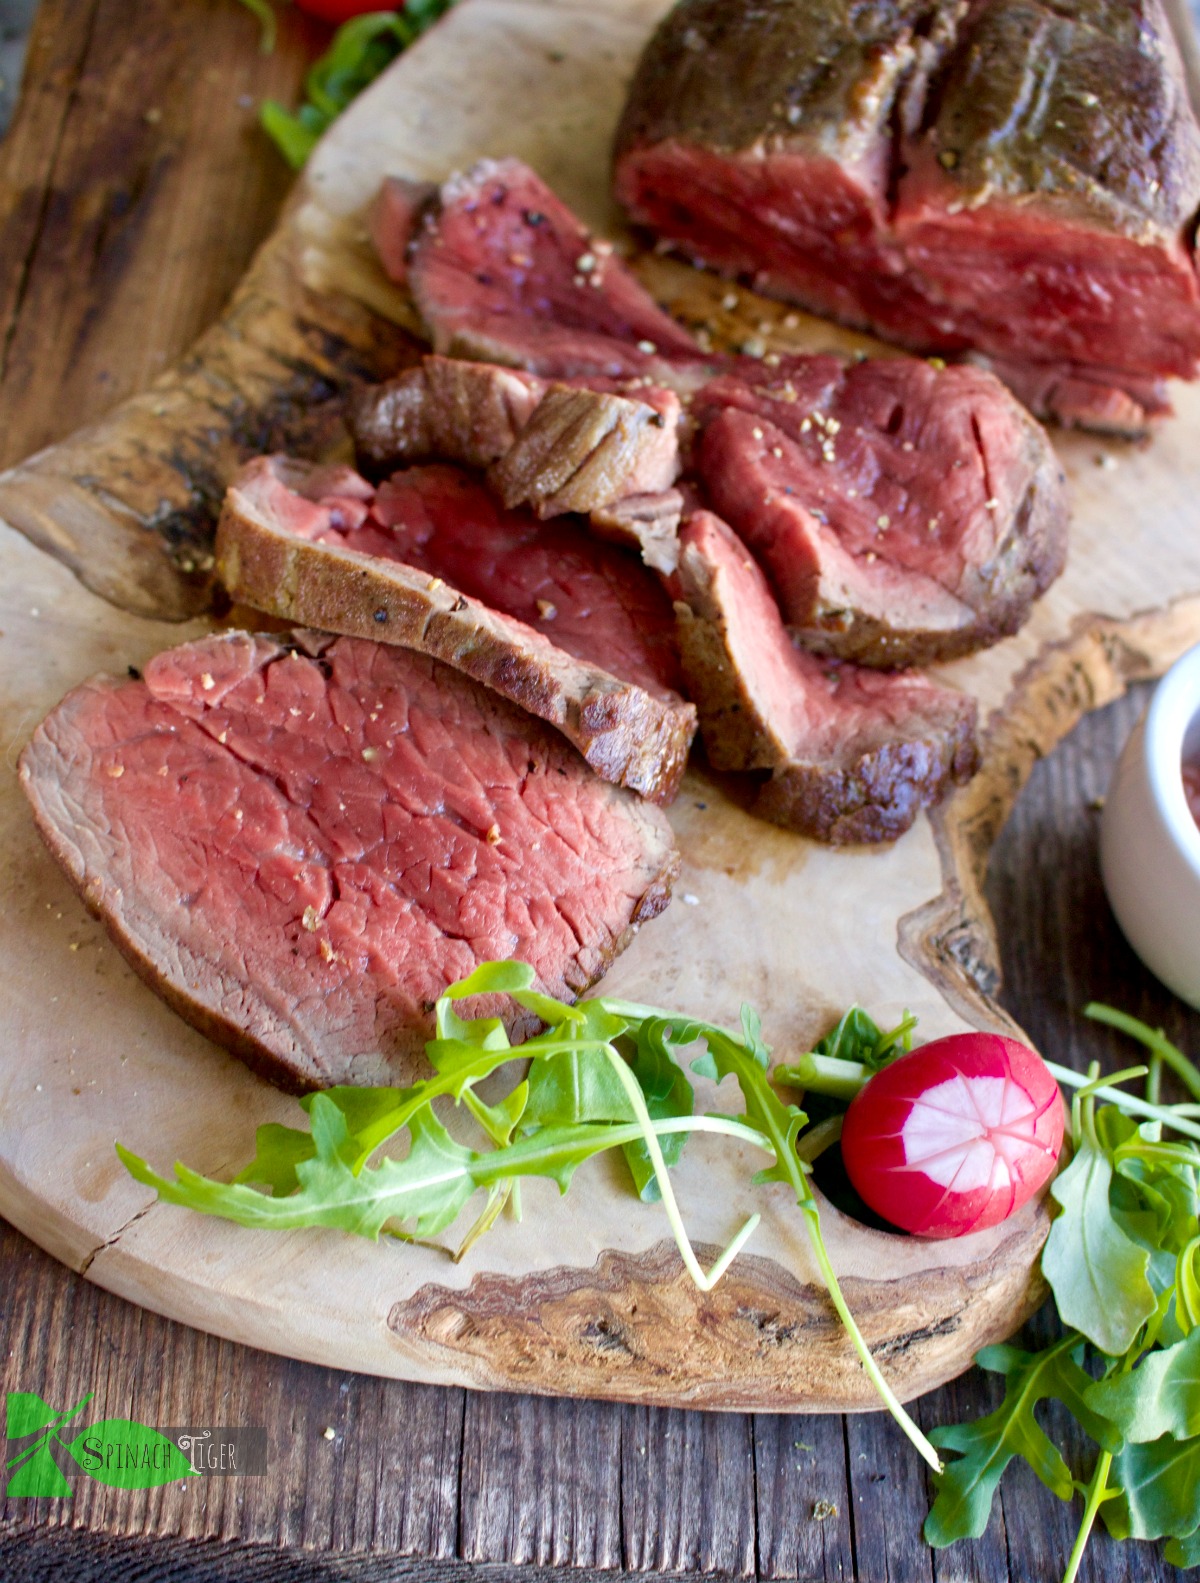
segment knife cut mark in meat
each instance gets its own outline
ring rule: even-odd
[[[526,512],[505,512],[478,481],[447,465],[412,468],[376,489],[349,469],[330,469],[277,457],[249,463],[229,492],[217,536],[217,572],[233,598],[285,619],[422,650],[481,682],[561,731],[602,777],[659,802],[669,802],[678,788],[696,726],[695,709],[683,700],[672,610],[655,577],[631,553],[597,541],[575,517],[544,525]]]
[[[531,962],[546,993],[570,998],[599,978],[639,925],[665,908],[679,861],[662,812],[595,777],[561,737],[429,656],[381,644],[308,633],[289,641],[229,632],[158,655],[136,682],[98,676],[78,687],[40,725],[20,762],[22,783],[45,841],[135,968],[183,1017],[288,1088],[411,1081],[424,1067],[423,1044],[433,1034],[432,1003],[447,985],[489,958]],[[511,1014],[512,1006],[480,1001],[479,1014]]]
[[[856,0],[680,0],[653,35],[636,74],[617,139],[615,191],[633,219],[692,257],[773,293],[919,350],[981,354],[1047,417],[1136,433],[1166,407],[1160,381],[1169,376],[1194,378],[1200,365],[1200,298],[1191,236],[1200,202],[1200,137],[1161,0],[890,0],[865,7]]]
[[[755,812],[777,824],[834,844],[891,840],[909,828],[921,808],[938,800],[952,783],[967,780],[977,765],[974,700],[912,672],[882,673],[807,653],[791,642],[761,570],[725,523],[704,511],[693,514],[682,527],[678,579],[683,598],[677,605],[683,658],[689,691],[699,706],[702,736],[710,763],[722,770],[771,770],[754,803]]]

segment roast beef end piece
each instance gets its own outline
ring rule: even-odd
[[[444,183],[437,202],[425,208],[409,251],[409,284],[437,351],[514,365],[551,378],[650,376],[676,359],[699,359],[694,340],[656,305],[605,240],[593,236],[529,166],[510,158],[484,161]]]
[[[359,457],[377,469],[394,468],[408,463],[441,460],[484,469],[505,455],[527,425],[545,392],[545,383],[529,373],[494,365],[430,356],[392,381],[358,390],[347,405],[347,420]]]
[[[673,800],[696,728],[696,710],[682,698],[672,610],[655,577],[630,555],[593,541],[582,522],[544,527],[527,513],[504,513],[479,482],[447,466],[413,469],[382,487],[377,515],[374,489],[358,479],[369,498],[356,503],[362,517],[349,523],[342,506],[308,502],[282,482],[281,474],[315,494],[313,465],[266,457],[249,464],[228,492],[217,534],[216,573],[234,599],[283,619],[419,650],[461,671],[561,731],[600,776],[662,804]]]
[[[1025,395],[1031,362],[1060,373],[1043,384],[1035,411],[1069,424],[1134,434],[1162,409],[1161,394],[1147,406],[1138,393],[1167,377],[1195,378],[1200,364],[1200,289],[1194,259],[1195,216],[1200,208],[1200,133],[1161,0],[942,0],[862,6],[847,0],[680,0],[651,40],[635,78],[617,142],[614,191],[634,219],[686,255],[768,292],[923,353],[985,355]]]
[[[910,827],[920,809],[938,801],[951,784],[967,780],[977,766],[974,701],[912,672],[882,674],[842,662],[820,659],[793,645],[761,570],[728,526],[709,512],[689,516],[682,530],[678,580],[683,597],[676,607],[687,683],[700,711],[701,730],[709,760],[719,770],[771,770],[755,801],[755,811],[773,822],[832,844],[892,840]]]
[[[752,550],[766,572],[788,622],[812,648],[861,663],[891,667],[957,658],[1016,630],[1065,560],[1067,512],[1062,474],[1043,432],[995,378],[973,367],[934,367],[907,357],[846,364],[829,356],[787,359],[777,369],[735,370],[701,389],[692,408],[701,432],[696,464],[710,501]]]
[[[47,845],[138,972],[185,1018],[287,1088],[303,1090],[347,1083],[407,1083],[425,1072],[424,1044],[433,1034],[432,1005],[445,986],[489,958],[528,960],[545,991],[569,1000],[598,979],[641,922],[664,908],[679,864],[670,829],[660,811],[597,779],[560,737],[429,657],[378,644],[308,634],[299,643],[229,632],[160,655],[137,682],[98,676],[75,690],[41,724],[20,761],[21,782]],[[502,1014],[520,1035],[530,1027],[507,1003],[480,1002],[479,1015]]]
[[[372,243],[388,277],[401,286],[407,283],[408,251],[421,213],[436,197],[438,189],[435,183],[395,177],[385,179],[369,211],[368,226]]]
[[[508,508],[527,504],[542,518],[573,512],[584,514],[616,504],[628,496],[655,494],[670,488],[679,473],[678,398],[671,413],[625,396],[557,385],[549,388],[516,441],[489,471],[488,480]]]

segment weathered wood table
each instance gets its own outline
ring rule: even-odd
[[[64,1407],[92,1390],[103,1413],[161,1424],[265,1424],[271,1441],[269,1474],[123,1494],[83,1481],[73,1499],[0,1501],[0,1579],[381,1579],[564,1569],[573,1577],[618,1571],[859,1580],[1041,1580],[1059,1576],[1078,1519],[1014,1466],[983,1539],[932,1554],[919,1536],[930,1493],[922,1466],[887,1418],[719,1415],[463,1392],[348,1375],[253,1352],[164,1321],[91,1287],[0,1222],[0,1377],[5,1391],[33,1391]],[[214,315],[284,199],[290,175],[256,128],[256,103],[267,94],[289,102],[324,32],[288,13],[274,55],[256,52],[254,20],[233,0],[41,0],[17,116],[0,150],[0,466],[60,437],[159,373]],[[1200,1020],[1151,980],[1121,939],[1102,895],[1096,863],[1097,808],[1115,755],[1144,700],[1139,694],[1087,719],[1032,775],[994,856],[988,888],[1000,942],[1004,1003],[1044,1051],[1075,1064],[1125,1062],[1132,1052],[1079,1015],[1088,998],[1102,997],[1162,1026],[1176,1041],[1200,1050]],[[1081,1576],[1149,1580],[1174,1576],[1148,1546],[1117,1546],[1097,1535]],[[985,1412],[997,1399],[990,1379],[976,1372],[920,1403],[923,1427]],[[1077,1451],[1051,1411],[1046,1424]],[[0,721],[7,745],[18,722]]]

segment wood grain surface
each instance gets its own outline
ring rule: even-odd
[[[105,1409],[163,1423],[267,1423],[273,1454],[269,1478],[123,1495],[88,1485],[73,1502],[7,1501],[0,1510],[0,1577],[210,1578],[508,1576],[506,1562],[553,1569],[664,1571],[770,1577],[1022,1580],[1055,1576],[1069,1545],[1072,1516],[1018,1471],[1011,1473],[985,1539],[931,1556],[918,1536],[928,1493],[920,1465],[886,1420],[715,1415],[420,1387],[288,1362],[169,1324],[83,1283],[7,1228],[0,1230],[0,1367],[5,1387],[69,1401],[93,1388]],[[1103,789],[1114,751],[1140,704],[1133,696],[1086,722],[1032,777],[994,856],[988,889],[1004,950],[1008,1008],[1050,1054],[1120,1061],[1129,1053],[1077,1018],[1082,1002],[1098,993],[1165,1025],[1174,1038],[1200,1046],[1200,1022],[1152,982],[1124,947],[1107,912],[1096,872],[1094,799]],[[25,101],[58,136],[74,116],[79,147],[101,134],[97,104],[79,86],[99,6],[45,4]],[[138,4],[141,38],[180,16],[193,31],[177,43],[198,59],[238,32],[238,64],[253,92],[288,93],[274,73],[287,54],[263,63],[254,55],[252,26],[234,4]],[[39,270],[61,291],[61,261],[37,252],[38,229],[0,228],[0,279],[28,273],[5,322],[12,341]],[[1083,1576],[1156,1580],[1173,1574],[1144,1549],[1097,1541]],[[986,1409],[993,1398],[990,1381],[975,1375],[922,1401],[920,1419],[927,1426]],[[103,313],[78,329],[78,345],[117,370],[131,350]],[[185,74],[177,87],[177,114],[203,122],[218,145],[228,133],[209,93]],[[48,133],[28,140],[20,165],[2,148],[5,202],[19,190]],[[223,208],[225,232],[245,237],[271,218]],[[58,390],[43,390],[43,412],[21,414],[53,439]],[[282,185],[275,158],[246,135],[241,153]],[[192,282],[183,263],[169,285],[182,323]],[[141,352],[176,356],[186,338],[157,345],[138,331]],[[76,416],[91,420],[106,407],[101,382]],[[158,199],[141,195],[128,222],[137,231]],[[136,119],[140,104],[107,102],[103,114]],[[56,163],[44,165],[43,202],[52,208]],[[55,335],[53,318],[37,321],[49,347]],[[818,1501],[837,1508],[818,1519]]]

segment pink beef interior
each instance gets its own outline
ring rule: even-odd
[[[639,685],[660,699],[676,699],[682,694],[672,606],[655,577],[631,551],[595,538],[580,520],[566,517],[543,523],[526,510],[505,511],[478,479],[450,465],[434,464],[401,471],[381,485],[372,504],[335,492],[346,484],[335,479],[335,491],[315,505],[281,489],[272,493],[271,508],[280,524],[306,538],[417,567],[497,610],[518,618],[569,653]]]
[[[1015,405],[995,380],[969,367],[936,368],[908,358],[868,360],[848,366],[833,357],[791,358],[773,370],[759,363],[709,381],[694,398],[693,413],[703,432],[698,454],[700,475],[717,510],[731,523],[764,563],[791,623],[806,628],[839,596],[851,607],[885,616],[889,607],[904,607],[919,626],[950,629],[962,623],[993,591],[989,582],[1035,475],[1028,423],[1014,421]],[[1046,581],[1058,567],[1045,567]]]
[[[720,768],[770,767],[788,761],[824,766],[831,775],[879,749],[904,742],[930,729],[942,730],[973,709],[970,699],[941,687],[919,672],[883,672],[821,658],[796,646],[788,636],[773,598],[760,572],[724,524],[711,513],[693,513],[681,533],[681,554],[697,553],[717,582],[714,589],[726,624],[728,648],[759,723],[753,762],[734,761],[707,737],[710,759]]]
[[[561,378],[589,375],[617,377],[652,373],[663,358],[699,356],[692,338],[654,303],[606,241],[595,238],[529,167],[514,159],[484,161],[443,185],[440,206],[429,209],[418,226],[409,253],[407,274],[418,308],[433,334],[436,351],[455,351],[517,364],[537,374]]]
[[[663,864],[670,839],[662,816],[594,778],[567,744],[481,688],[422,655],[348,638],[326,639],[316,657],[265,638],[231,633],[158,655],[139,682],[93,681],[76,690],[45,722],[27,756],[25,776],[54,845],[80,843],[89,897],[116,914],[144,967],[246,1033],[304,1084],[382,1079],[388,1053],[417,1051],[431,1030],[430,1007],[445,985],[487,958],[528,960],[552,994],[571,993],[598,976],[651,891],[646,916],[664,903]]]
[[[1140,402],[1145,384],[1170,375],[1195,377],[1200,357],[1200,292],[1193,250],[1200,196],[1200,135],[1160,0],[897,0],[866,7],[849,0],[682,0],[667,13],[641,59],[618,136],[614,191],[634,220],[699,262],[923,352],[984,352],[1022,390],[1044,397],[1046,415],[1131,429],[1162,408],[1162,396]],[[1129,397],[1123,413],[1112,391]]]

